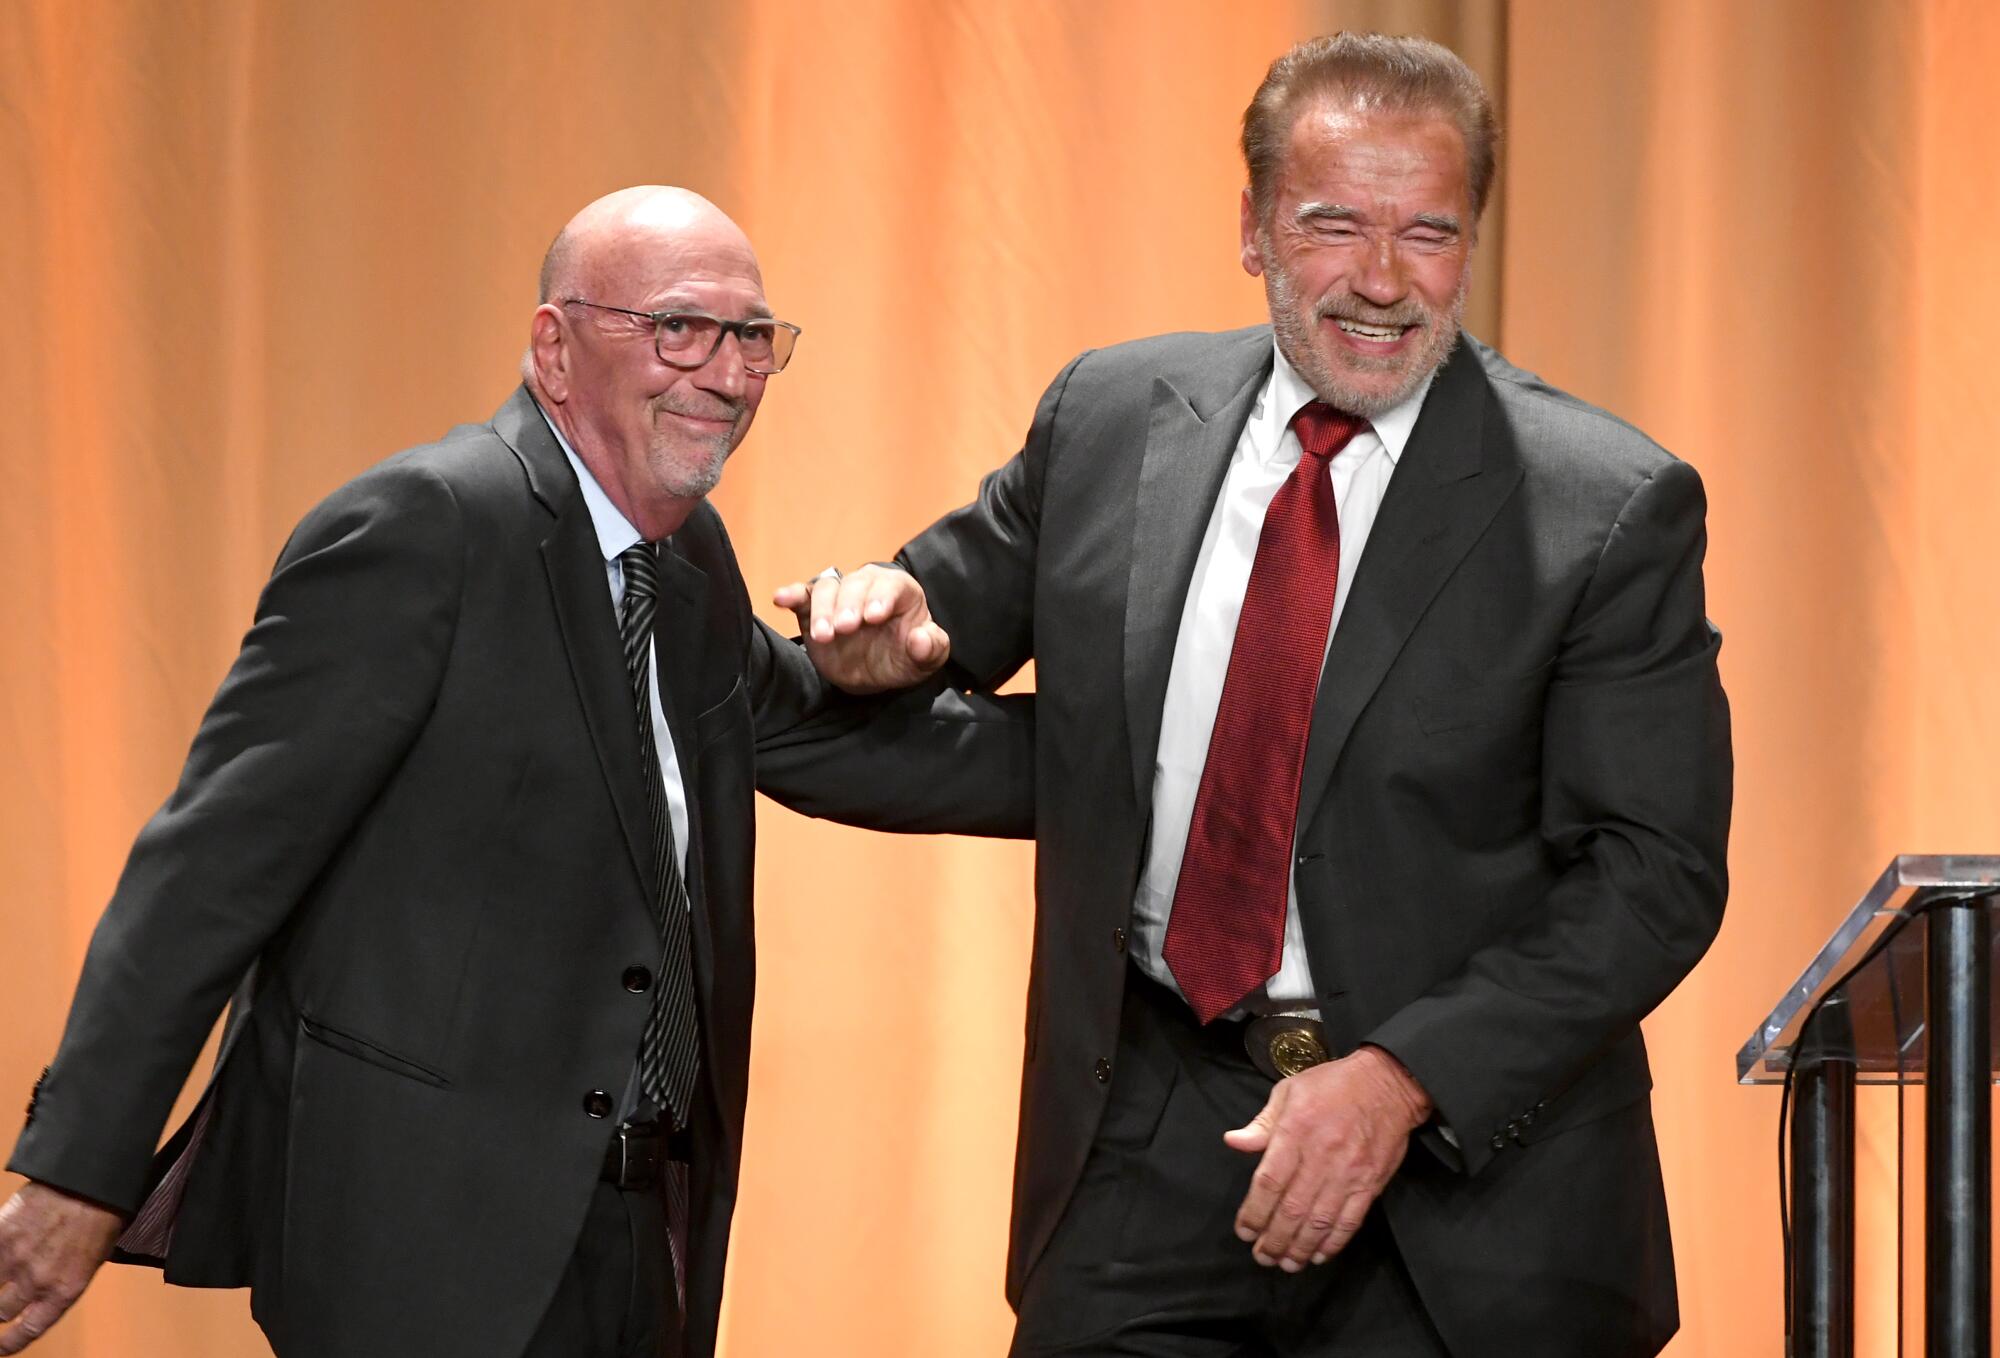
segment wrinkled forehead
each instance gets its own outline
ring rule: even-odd
[[[1280,173],[1299,176],[1348,168],[1379,173],[1423,168],[1465,186],[1468,178],[1468,156],[1462,132],[1445,109],[1392,105],[1354,96],[1332,95],[1304,102],[1294,116]]]

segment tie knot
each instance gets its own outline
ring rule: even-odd
[[[1328,461],[1342,450],[1355,435],[1368,425],[1367,421],[1339,410],[1322,401],[1313,401],[1300,408],[1291,422],[1304,451],[1322,461]]]
[[[657,596],[658,576],[658,564],[657,549],[653,544],[641,541],[621,553],[618,559],[623,577],[625,595],[629,598],[653,598]]]

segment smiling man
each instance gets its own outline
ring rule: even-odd
[[[31,1181],[0,1208],[0,1354],[18,1353],[58,1319],[114,1247],[187,1286],[250,1286],[252,1311],[283,1358],[642,1358],[712,1354],[741,1151],[751,1031],[753,784],[760,751],[785,751],[783,794],[828,815],[909,830],[1026,828],[1023,780],[983,775],[1033,756],[1010,722],[898,724],[890,704],[855,742],[803,653],[755,620],[719,517],[706,501],[797,335],[772,315],[749,241],[714,205],[684,189],[645,186],[607,195],[575,216],[548,252],[519,387],[492,418],[372,467],[307,514],[280,556],[241,652],[200,728],[177,790],[141,834],[90,947],[68,1025],[8,1166]],[[865,690],[905,686],[943,661],[948,643],[909,593],[879,636]],[[200,1109],[156,1159],[155,1139],[218,1012],[234,990],[231,1017]]]
[[[859,628],[919,583],[954,642],[952,677],[971,688],[995,686],[1032,657],[1039,687],[1038,898],[1008,1290],[1019,1312],[1016,1355],[1338,1355],[1342,1358],[1632,1358],[1658,1352],[1678,1322],[1641,1020],[1692,968],[1720,924],[1731,780],[1728,723],[1703,596],[1704,500],[1696,474],[1629,426],[1525,374],[1458,328],[1498,137],[1488,95],[1456,55],[1419,39],[1343,34],[1303,44],[1275,62],[1245,115],[1240,262],[1266,286],[1270,327],[1149,339],[1080,355],[1045,393],[1022,451],[900,555],[908,578],[878,568],[785,591],[836,670],[876,648]]]

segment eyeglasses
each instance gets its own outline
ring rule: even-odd
[[[773,375],[785,369],[802,329],[794,325],[761,316],[731,322],[700,311],[670,311],[646,312],[595,303],[579,298],[565,298],[563,302],[626,315],[647,321],[653,326],[656,352],[662,363],[686,371],[702,367],[715,355],[725,335],[735,334],[746,370],[758,375]]]

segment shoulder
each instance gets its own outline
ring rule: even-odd
[[[535,508],[525,473],[516,455],[488,424],[462,424],[437,440],[394,453],[332,491],[300,521],[300,535],[358,521],[430,535],[452,535],[519,526]]]
[[[1661,474],[1693,477],[1692,469],[1632,423],[1551,384],[1538,375],[1517,366],[1489,346],[1467,336],[1461,357],[1476,360],[1488,383],[1501,426],[1529,472],[1628,491]]]
[[[1266,324],[1231,331],[1215,332],[1177,332],[1141,338],[1087,351],[1071,363],[1075,381],[1115,386],[1136,384],[1143,390],[1149,390],[1154,379],[1161,378],[1177,386],[1208,380],[1220,372],[1249,371],[1267,360],[1272,347],[1271,330]]]

